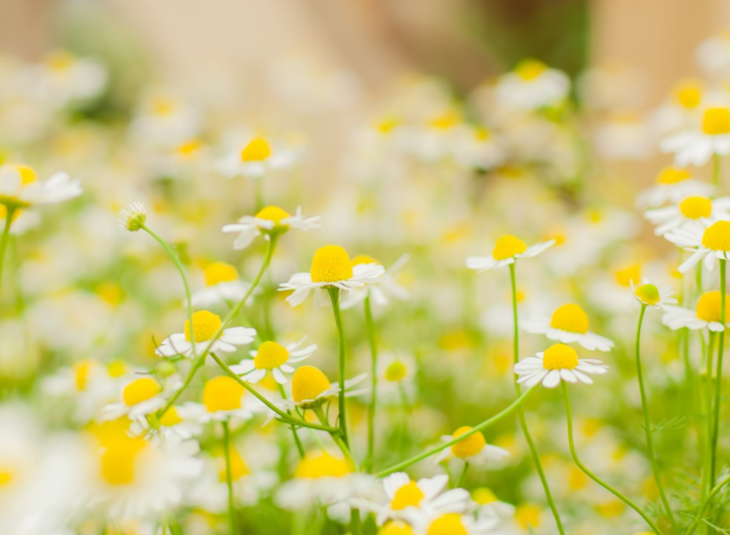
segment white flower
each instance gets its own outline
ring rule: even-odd
[[[553,239],[528,247],[523,240],[511,235],[503,235],[497,241],[490,257],[467,257],[466,264],[468,268],[482,272],[491,269],[501,267],[512,264],[519,258],[526,257],[534,257],[556,243]]]
[[[201,119],[199,111],[175,95],[159,89],[145,96],[130,125],[129,132],[136,141],[147,146],[170,148],[177,146],[196,138],[200,132],[201,126]]]
[[[684,199],[677,205],[650,210],[644,213],[645,218],[655,225],[659,225],[655,228],[655,235],[661,236],[672,230],[687,224],[699,224],[707,226],[720,219],[730,219],[730,197],[712,199],[700,196],[692,196]]]
[[[121,402],[109,404],[101,408],[99,419],[103,421],[114,420],[126,415],[130,420],[153,413],[162,408],[165,404],[167,399],[181,384],[177,377],[170,378],[163,386],[151,376],[143,376],[126,381],[120,392]]]
[[[244,386],[230,376],[224,375],[212,378],[205,383],[202,394],[202,403],[187,402],[178,409],[184,411],[185,417],[203,424],[214,421],[227,421],[233,418],[245,421],[249,420],[258,414],[263,413],[269,410],[260,400],[248,392]]]
[[[296,370],[292,379],[291,388],[291,398],[282,400],[279,404],[286,409],[300,407],[305,409],[318,407],[329,399],[338,395],[341,389],[338,382],[331,383],[323,372],[314,366],[304,365]],[[362,374],[350,380],[346,380],[344,384],[345,396],[350,397],[360,395],[368,389],[352,390],[352,387],[366,380],[367,374]]]
[[[353,265],[345,249],[339,246],[330,245],[319,248],[314,255],[310,271],[293,274],[288,282],[280,285],[280,291],[295,290],[286,300],[293,306],[301,304],[308,296],[311,291],[333,287],[348,292],[355,288],[360,288],[369,283],[379,282],[385,271],[382,266],[371,264],[365,264]]]
[[[663,306],[665,312],[662,318],[662,323],[674,330],[685,328],[696,330],[706,328],[713,332],[721,332],[725,330],[721,320],[721,295],[719,291],[710,291],[702,294],[699,298],[695,310],[679,306]],[[726,297],[726,325],[730,323],[730,307],[727,307],[727,295]]]
[[[292,228],[307,231],[320,228],[320,215],[306,218],[303,215],[299,206],[293,216],[277,206],[267,206],[261,210],[254,216],[245,216],[240,218],[237,223],[225,225],[221,230],[225,233],[239,233],[234,242],[234,249],[239,250],[248,247],[255,237],[264,234],[268,240],[270,234],[281,234]]]
[[[65,50],[59,50],[51,53],[45,57],[43,62],[33,67],[28,73],[32,90],[35,95],[53,107],[62,107],[74,101],[88,99],[95,97],[104,89],[107,79],[107,73],[103,65],[91,59],[77,57]]]
[[[700,224],[690,225],[675,229],[665,235],[666,239],[692,253],[678,268],[679,273],[685,273],[702,260],[707,270],[713,270],[718,259],[728,259],[728,251],[730,251],[730,221],[718,221],[707,227]]]
[[[696,57],[699,64],[707,73],[721,77],[726,77],[730,72],[730,34],[725,32],[708,39],[701,43],[696,52]]]
[[[445,449],[436,457],[435,462],[438,463],[451,458],[458,458],[471,465],[482,465],[501,461],[509,456],[509,452],[499,447],[487,444],[483,434],[478,431]],[[448,442],[465,434],[472,431],[472,427],[465,426],[457,429],[453,435],[446,435],[441,437],[442,442]]]
[[[48,204],[66,201],[78,196],[82,193],[80,182],[64,172],[57,172],[44,181],[38,181],[36,173],[32,168],[22,164],[3,164],[0,168],[0,203],[16,208],[22,208],[37,204]]]
[[[222,303],[232,306],[236,303],[243,299],[250,287],[250,284],[239,279],[237,269],[233,266],[223,262],[214,262],[207,265],[204,270],[204,275],[206,287],[197,291],[192,295],[191,302],[194,307],[210,307]]]
[[[589,321],[587,315],[578,304],[565,304],[556,309],[550,318],[538,316],[521,322],[521,327],[528,332],[536,334],[544,334],[547,338],[564,343],[576,342],[586,349],[591,350],[608,351],[614,346],[613,341],[589,331]]]
[[[238,146],[223,158],[219,164],[219,170],[229,178],[244,176],[252,178],[261,178],[268,170],[289,168],[296,162],[297,156],[294,151],[277,147],[272,147],[267,140],[261,137],[256,137]]]
[[[495,91],[495,95],[498,103],[507,107],[522,110],[532,110],[558,103],[566,98],[570,90],[570,81],[566,74],[560,71],[549,68],[544,64],[538,61],[529,59],[521,62],[513,71],[500,77]]]
[[[723,156],[730,154],[730,109],[719,107],[705,110],[701,131],[688,131],[676,134],[664,140],[661,144],[661,150],[666,153],[674,153],[674,163],[681,167],[689,165],[702,166],[714,155]]]
[[[404,403],[404,396],[408,399],[412,399],[415,389],[415,383],[414,379],[417,371],[417,363],[415,359],[412,355],[404,354],[395,354],[386,351],[380,354],[377,363],[377,372],[379,379],[377,384],[378,402],[385,404],[395,404],[399,405]]]
[[[471,169],[489,170],[502,165],[505,160],[505,151],[496,140],[494,135],[488,129],[481,127],[469,127],[465,126],[458,129],[453,141],[453,156],[456,163],[463,167]]]
[[[360,288],[356,288],[350,291],[342,300],[341,307],[345,309],[351,308],[364,301],[367,296],[369,296],[373,305],[382,306],[387,305],[391,296],[401,300],[405,300],[409,299],[410,295],[408,291],[395,281],[398,273],[408,260],[409,255],[404,255],[386,270],[383,275],[379,280],[377,285],[366,285]],[[378,266],[382,264],[373,258],[367,255],[358,255],[352,259],[353,267],[360,265]]]
[[[218,338],[213,339],[215,334],[222,326],[222,322],[219,316],[206,310],[202,310],[194,313],[192,318],[193,322],[193,332],[197,356],[206,353],[230,353],[235,351],[237,346],[246,345],[253,341],[257,331],[252,328],[236,327],[224,328]],[[156,350],[156,354],[163,357],[172,357],[179,355],[189,358],[193,358],[193,348],[190,338],[190,331],[189,320],[185,320],[184,333],[176,333],[165,339]]]
[[[706,182],[693,178],[690,172],[684,169],[669,167],[662,170],[658,176],[655,185],[641,192],[636,199],[638,207],[654,208],[668,203],[678,203],[684,199],[694,196],[707,197],[711,196],[715,190],[714,186]]]
[[[553,345],[544,352],[540,352],[533,356],[520,360],[514,367],[514,372],[520,376],[517,383],[524,383],[526,387],[531,387],[541,382],[545,388],[554,388],[563,380],[571,383],[582,382],[588,384],[593,384],[589,374],[605,374],[608,368],[596,359],[579,359],[575,350],[567,345],[559,343]]]
[[[658,288],[654,285],[644,281],[636,289],[632,280],[631,287],[635,298],[640,304],[656,308],[664,308],[677,303],[677,299],[673,297],[674,293],[673,289],[669,287]]]
[[[261,344],[258,349],[248,352],[252,359],[244,359],[237,365],[231,366],[230,369],[244,380],[250,383],[257,383],[266,376],[267,372],[271,373],[278,384],[286,384],[287,380],[284,373],[294,373],[295,369],[289,364],[300,362],[306,359],[316,351],[317,345],[313,344],[301,349],[296,349],[304,342],[306,336],[298,342],[283,346],[273,341],[266,341]]]
[[[154,429],[146,418],[140,417],[134,419],[130,425],[130,435],[137,436],[149,435],[153,436],[157,433],[161,434],[163,438],[174,437],[185,440],[198,436],[203,432],[203,427],[200,422],[199,413],[194,407],[186,406],[175,406],[173,405],[166,410],[164,414],[159,417],[158,422],[158,428]]]
[[[448,513],[435,516],[429,515],[416,510],[408,513],[409,520],[413,525],[417,534],[422,535],[427,535],[435,533],[440,534],[481,535],[485,535],[501,533],[497,528],[501,521],[493,516],[478,519],[471,515],[455,513]]]

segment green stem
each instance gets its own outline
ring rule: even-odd
[[[700,508],[692,523],[685,532],[685,535],[692,535],[692,534],[701,520],[702,515],[709,505],[717,493],[725,486],[730,482],[730,476],[726,476],[726,477],[719,481],[715,487],[712,490],[706,499],[703,500]]]
[[[6,211],[5,224],[1,235],[0,236],[0,291],[2,287],[2,276],[4,261],[9,239],[10,229],[16,209],[16,207],[6,206]]]
[[[579,468],[594,481],[603,487],[632,508],[647,522],[656,535],[660,535],[662,533],[656,525],[642,509],[622,493],[611,486],[602,480],[587,468],[580,460],[577,454],[574,442],[573,433],[572,416],[568,391],[566,382],[562,381],[561,384],[564,396],[568,431],[568,438],[571,455],[574,461]]]
[[[341,437],[345,444],[349,449],[349,441],[347,431],[345,387],[346,376],[345,365],[345,347],[344,332],[339,301],[339,288],[331,287],[328,290],[330,296],[337,330],[338,340],[338,373],[339,391],[338,400],[339,412],[338,419]]]
[[[375,423],[377,396],[377,382],[378,378],[377,369],[377,361],[378,353],[374,321],[372,314],[370,295],[368,294],[364,302],[365,320],[371,354],[371,395],[368,416],[368,427],[367,452],[365,466],[365,471],[370,472],[374,463]]]
[[[464,467],[458,480],[456,484],[457,489],[462,487],[469,467],[469,463],[465,461],[464,466]]]
[[[232,535],[236,534],[235,512],[234,501],[230,456],[230,435],[228,421],[222,421],[223,433],[223,442],[226,472],[226,483],[228,491],[228,510],[231,534]]]
[[[565,533],[559,513],[551,492],[537,449],[529,431],[524,409],[521,405],[519,408],[519,420],[521,428],[529,447],[534,464],[542,485],[544,492],[559,531],[561,535],[565,535]],[[509,265],[511,285],[513,317],[513,361],[516,365],[519,360],[519,330],[517,300],[516,277],[516,261]],[[521,385],[515,380],[515,387],[518,397],[521,393]]]
[[[305,452],[302,444],[300,438],[299,440],[298,434],[296,428],[291,427],[292,434],[299,453],[301,459],[305,458]],[[285,389],[282,384],[277,383],[279,391],[283,399],[287,398]],[[291,411],[287,410],[286,413],[291,417]]]
[[[537,387],[537,385],[523,392],[521,396],[514,401],[499,413],[474,427],[467,432],[454,438],[410,459],[397,464],[377,473],[376,477],[383,477],[395,472],[401,471],[409,466],[429,457],[469,437],[474,434],[482,431],[499,422],[511,413],[520,407],[529,396]]]
[[[712,411],[711,405],[712,401],[711,390],[712,392],[712,366],[716,337],[716,332],[709,331],[709,339],[705,346],[705,359],[704,388],[700,388],[700,403],[703,409],[704,439],[702,445],[704,453],[702,457],[703,462],[702,473],[701,500],[705,499],[711,488],[710,481],[710,451],[711,447],[712,425],[711,415]]]
[[[719,436],[720,420],[720,412],[722,397],[722,380],[725,332],[726,306],[726,259],[720,259],[720,281],[721,307],[720,316],[723,329],[719,334],[718,352],[715,383],[714,412],[712,431],[711,454],[710,487],[714,487],[716,479],[717,452]],[[710,375],[712,371],[708,369]]]
[[[713,185],[719,188],[720,186],[720,180],[721,176],[720,169],[721,168],[720,164],[721,162],[719,154],[713,154],[713,164],[712,181]]]
[[[648,409],[648,404],[643,377],[640,348],[641,331],[647,305],[642,303],[638,321],[635,347],[637,374],[641,397],[642,408],[647,446],[647,450],[652,470],[665,511],[673,527],[675,532],[679,531],[663,485],[653,443],[653,434]]]

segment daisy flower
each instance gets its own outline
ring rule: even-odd
[[[601,364],[601,360],[593,359],[579,359],[576,351],[567,345],[559,343],[553,345],[544,351],[521,360],[514,367],[514,372],[520,376],[517,383],[524,383],[527,387],[531,387],[541,382],[545,388],[555,388],[562,380],[572,383],[581,382],[589,384],[593,382],[589,374],[605,374],[608,367]]]
[[[403,403],[403,397],[405,393],[406,399],[412,399],[415,391],[416,386],[414,381],[418,367],[415,359],[412,355],[402,354],[396,354],[389,352],[384,352],[378,357],[377,368],[377,372],[379,379],[377,387],[378,395],[378,401],[387,404],[394,404],[399,405]]]
[[[145,95],[130,125],[129,131],[138,142],[158,147],[172,147],[189,141],[199,134],[201,127],[201,115],[199,111],[179,97],[165,90],[157,90]]]
[[[723,107],[705,109],[703,117],[701,131],[687,131],[676,134],[664,140],[661,144],[661,150],[666,153],[673,153],[675,164],[683,167],[688,165],[701,166],[708,162],[713,155],[724,156],[730,154],[730,109]]]
[[[664,306],[665,313],[662,318],[662,323],[673,330],[684,328],[695,330],[706,328],[713,332],[720,332],[724,331],[724,327],[721,321],[721,293],[717,291],[704,292],[699,298],[695,310],[679,306]],[[726,310],[730,310],[727,306],[729,297],[726,294]],[[730,325],[730,320],[725,322]]]
[[[566,98],[570,90],[570,81],[566,74],[560,71],[550,68],[543,63],[533,59],[527,59],[520,62],[514,70],[500,77],[495,90],[495,96],[499,104],[512,108],[522,110],[533,110],[561,102]]]
[[[678,228],[666,234],[665,238],[676,245],[693,253],[677,268],[680,273],[685,273],[702,260],[707,270],[713,270],[718,259],[728,259],[728,251],[730,251],[730,221],[718,221],[708,226],[694,225]]]
[[[483,127],[475,127],[465,126],[460,128],[454,140],[453,155],[455,162],[464,168],[473,169],[487,170],[495,168],[503,164],[506,158],[504,148],[500,146],[492,132]]]
[[[678,205],[649,210],[644,213],[645,218],[656,226],[655,234],[661,236],[681,226],[699,224],[703,226],[708,226],[717,220],[730,218],[730,197],[712,199],[700,196],[691,196],[682,200]]]
[[[232,151],[220,161],[219,170],[229,178],[243,176],[253,178],[261,178],[268,170],[279,169],[285,169],[290,167],[296,162],[296,155],[294,151],[280,148],[273,148],[267,140],[262,137],[255,137]]]
[[[521,327],[528,332],[535,334],[544,334],[547,338],[564,343],[571,343],[576,342],[586,349],[590,350],[609,351],[614,345],[613,341],[589,331],[589,322],[588,317],[584,310],[577,304],[566,304],[557,308],[553,313],[550,319],[538,316],[521,322]]]
[[[311,291],[320,289],[335,288],[348,292],[356,288],[360,288],[369,283],[378,282],[386,271],[382,266],[374,264],[362,264],[354,265],[345,249],[339,246],[329,245],[320,248],[316,251],[311,264],[310,272],[295,273],[288,282],[280,285],[280,291],[295,290],[286,300],[293,306],[301,304],[308,296]]]
[[[154,431],[160,433],[164,438],[173,437],[185,440],[201,435],[203,428],[197,416],[199,412],[186,406],[179,406],[177,407],[173,405],[167,409],[163,415],[158,418],[158,428]],[[130,425],[130,434],[134,436],[142,436],[151,433],[152,428],[148,420],[142,416],[132,421]]]
[[[257,349],[249,352],[251,359],[244,359],[238,365],[230,366],[231,370],[247,382],[255,384],[265,377],[269,371],[278,384],[286,384],[287,380],[284,373],[294,373],[295,369],[289,364],[300,362],[306,359],[316,351],[317,345],[313,344],[301,349],[297,349],[304,341],[306,337],[297,342],[285,346],[273,341],[265,341]]]
[[[410,295],[408,291],[395,281],[398,273],[406,263],[409,257],[408,255],[404,255],[387,269],[376,285],[367,285],[361,288],[356,288],[349,292],[343,299],[341,305],[342,309],[346,309],[351,308],[364,301],[369,294],[373,305],[383,306],[387,305],[389,301],[389,297],[394,297],[400,300],[405,300],[409,299]],[[374,258],[368,255],[357,255],[352,260],[353,267],[361,265],[382,266],[380,262]]]
[[[435,462],[438,463],[451,458],[458,458],[471,465],[480,465],[500,461],[509,456],[509,452],[499,447],[487,444],[484,436],[481,432],[477,432],[445,449],[436,457]],[[446,435],[441,437],[442,442],[448,442],[455,438],[460,437],[474,428],[467,426],[459,427],[452,435]]]
[[[495,529],[500,522],[497,518],[493,517],[480,518],[478,519],[471,515],[455,513],[449,513],[440,515],[434,518],[430,516],[417,512],[413,512],[409,516],[413,525],[417,533],[425,535],[487,535],[492,533],[496,533]]]
[[[239,233],[234,242],[234,249],[238,250],[246,248],[258,235],[264,235],[267,240],[272,235],[279,235],[285,233],[291,228],[307,231],[320,228],[320,215],[306,218],[303,215],[299,206],[293,216],[278,206],[267,206],[259,211],[255,216],[244,216],[235,223],[226,225],[221,229],[225,233]]]
[[[207,310],[202,310],[194,313],[192,318],[193,324],[192,330],[198,355],[205,353],[230,353],[235,351],[237,346],[246,345],[253,341],[257,331],[253,328],[235,327],[223,329],[218,337],[213,341],[214,336],[222,326],[222,322],[219,316]],[[172,357],[179,355],[189,358],[193,358],[193,349],[190,337],[190,331],[189,320],[185,320],[184,333],[176,333],[165,339],[155,352],[160,357]]]
[[[109,404],[101,408],[100,420],[105,421],[118,419],[126,415],[129,419],[133,419],[151,414],[162,408],[166,402],[167,396],[180,386],[178,379],[167,381],[164,388],[157,380],[149,376],[143,376],[126,381],[121,390],[121,402]]]
[[[553,239],[528,247],[523,240],[511,235],[503,235],[497,240],[490,257],[467,257],[466,264],[468,268],[482,272],[491,269],[506,266],[515,263],[518,258],[536,256],[557,242]]]
[[[341,390],[338,382],[331,383],[323,372],[314,366],[305,365],[298,368],[295,372],[292,379],[290,399],[282,400],[281,404],[287,408],[299,407],[303,409],[310,409],[318,407],[331,398],[337,396]],[[366,378],[366,373],[345,381],[344,388],[346,392],[346,397],[356,396],[366,391],[366,388],[354,391],[350,389],[361,382]]]
[[[0,204],[4,204],[9,208],[25,208],[35,204],[48,204],[66,201],[80,195],[82,191],[80,183],[77,179],[72,179],[66,172],[58,172],[43,181],[39,181],[35,170],[25,164],[17,164],[7,163],[0,166]]]
[[[131,232],[135,232],[139,231],[146,221],[147,215],[146,210],[143,204],[139,202],[131,203],[128,208],[119,212],[122,217],[119,222],[122,227]]]
[[[194,307],[209,307],[221,303],[235,303],[239,301],[244,297],[250,286],[250,284],[239,279],[238,273],[235,267],[229,264],[222,262],[214,262],[207,265],[204,269],[205,288],[198,291],[192,295],[191,302]]]
[[[637,198],[637,206],[652,208],[668,203],[678,203],[689,197],[696,196],[707,197],[712,195],[715,190],[714,186],[706,182],[693,178],[691,173],[685,169],[673,167],[667,167],[662,170],[657,177],[654,185],[640,193]]]
[[[186,403],[180,408],[189,419],[203,423],[214,421],[226,421],[232,418],[243,420],[248,420],[257,414],[267,409],[258,399],[249,394],[245,387],[229,376],[224,375],[215,377],[207,381],[204,386],[200,403],[190,402]]]
[[[65,50],[56,50],[47,55],[41,63],[33,67],[29,73],[33,84],[33,91],[40,98],[56,107],[62,107],[74,101],[93,98],[100,94],[107,82],[107,73],[103,65],[96,61],[86,58],[80,58]]]
[[[631,285],[635,298],[640,304],[656,308],[663,308],[677,304],[677,299],[673,297],[674,291],[672,288],[668,287],[659,288],[652,284],[645,282],[635,288],[632,280]]]

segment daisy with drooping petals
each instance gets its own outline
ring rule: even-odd
[[[341,307],[345,309],[351,308],[364,301],[366,297],[370,296],[373,305],[384,306],[388,304],[390,295],[400,300],[407,300],[410,296],[408,291],[395,281],[398,273],[408,260],[409,256],[404,255],[385,271],[377,285],[366,285],[361,288],[356,288],[349,292],[342,300]],[[353,267],[360,265],[382,265],[379,261],[368,255],[358,255],[352,259]]]
[[[246,345],[253,341],[256,335],[256,330],[252,328],[234,327],[223,329],[220,335],[213,341],[214,336],[221,327],[222,322],[219,316],[207,310],[201,310],[192,314],[193,325],[192,330],[196,346],[197,356],[206,353],[230,353],[235,351],[237,346]],[[185,320],[184,333],[176,333],[165,339],[155,352],[160,357],[173,357],[179,355],[189,358],[193,358],[193,347],[190,336],[191,332],[189,320]]]
[[[675,291],[669,287],[659,288],[653,284],[645,282],[636,288],[632,280],[631,285],[636,301],[641,304],[654,308],[663,308],[677,304],[677,299],[673,297]]]
[[[478,431],[477,432],[443,450],[436,458],[434,462],[438,463],[451,458],[457,458],[471,465],[481,465],[500,461],[509,456],[509,452],[499,447],[487,444],[484,435]],[[473,428],[468,426],[459,427],[452,435],[446,435],[441,437],[442,442],[446,442],[472,431]]]
[[[673,153],[675,164],[683,167],[688,165],[701,166],[708,162],[713,155],[724,156],[730,154],[730,109],[723,107],[705,109],[703,117],[701,131],[688,131],[676,134],[664,140],[661,144],[661,150],[666,153]]]
[[[255,216],[244,216],[235,223],[226,225],[221,229],[225,233],[239,233],[234,242],[234,249],[239,250],[248,247],[255,237],[263,234],[267,240],[273,234],[283,234],[291,228],[307,231],[320,228],[320,215],[306,218],[303,215],[299,206],[293,216],[278,206],[267,206],[259,211]]]
[[[609,351],[614,345],[613,341],[589,331],[589,322],[588,317],[584,310],[577,304],[565,304],[556,309],[549,320],[545,317],[537,317],[521,321],[521,327],[528,332],[535,334],[544,334],[547,338],[564,343],[571,343],[576,342],[586,349],[590,350]]]
[[[196,292],[192,295],[191,302],[194,307],[207,307],[222,303],[235,303],[241,300],[246,294],[250,286],[250,284],[239,279],[237,269],[233,266],[223,262],[214,262],[207,265],[204,270],[205,288]]]
[[[0,203],[11,209],[24,208],[37,204],[48,204],[66,201],[78,196],[82,193],[80,182],[64,172],[57,172],[44,181],[38,181],[35,170],[26,165],[6,163],[0,166]]]
[[[531,387],[541,382],[544,387],[553,388],[559,385],[562,380],[572,383],[581,382],[588,384],[594,383],[588,374],[605,374],[608,368],[596,359],[579,359],[576,351],[567,345],[559,343],[553,345],[544,351],[521,360],[514,367],[515,373],[520,376],[517,382]]]
[[[133,419],[151,414],[162,408],[165,404],[167,398],[174,390],[180,386],[180,382],[176,377],[162,385],[150,375],[132,379],[126,382],[122,388],[120,402],[103,406],[100,412],[100,420],[104,421],[117,419],[126,415],[129,419]]]
[[[515,263],[518,258],[536,256],[551,246],[555,244],[555,240],[553,239],[528,247],[523,240],[511,235],[503,235],[497,241],[490,257],[467,257],[466,264],[468,268],[482,272],[491,269],[501,267]]]
[[[708,226],[714,222],[723,219],[730,219],[730,197],[726,197],[714,199],[698,196],[692,196],[684,199],[677,205],[650,210],[644,213],[645,218],[655,225],[655,234],[661,236],[672,230],[685,225],[697,225]]]
[[[637,205],[646,208],[655,208],[669,202],[678,203],[689,197],[696,196],[707,197],[712,195],[715,190],[714,186],[706,182],[693,178],[689,170],[672,167],[667,167],[660,172],[654,185],[640,193],[637,198]]]
[[[265,341],[255,350],[250,351],[249,355],[253,358],[243,360],[237,365],[231,366],[230,369],[244,380],[254,384],[262,379],[270,372],[278,384],[286,384],[287,380],[284,373],[294,373],[295,369],[290,364],[305,360],[316,351],[317,345],[313,344],[301,349],[297,349],[304,341],[306,337],[297,342],[285,346],[273,341]]]
[[[314,366],[305,365],[296,370],[292,379],[291,388],[291,398],[280,401],[282,405],[287,408],[299,407],[303,409],[317,408],[329,399],[338,395],[341,388],[338,382],[331,383],[324,373]],[[345,397],[358,396],[368,389],[351,390],[352,387],[365,380],[367,374],[363,374],[344,382]]]
[[[310,272],[295,273],[288,282],[280,285],[280,291],[295,290],[286,300],[293,306],[301,304],[308,296],[311,291],[320,289],[335,288],[348,292],[355,288],[360,288],[369,283],[379,282],[385,271],[382,266],[375,264],[362,264],[354,265],[344,248],[333,245],[329,245],[320,248],[316,251],[311,264]]]
[[[514,70],[500,77],[495,90],[495,96],[498,103],[510,108],[529,111],[559,103],[567,97],[570,90],[570,81],[566,74],[558,70],[550,68],[542,62],[532,59],[525,59],[518,64]]]
[[[695,310],[679,306],[663,306],[665,313],[662,318],[662,323],[673,330],[684,328],[695,330],[707,328],[711,332],[721,332],[725,330],[721,320],[721,293],[717,291],[704,292],[699,298]],[[727,309],[730,298],[727,294],[725,297]],[[726,323],[730,325],[730,317]]]
[[[718,259],[728,259],[728,252],[730,252],[730,221],[717,221],[709,226],[695,225],[678,228],[666,234],[665,238],[676,245],[693,253],[677,268],[680,273],[685,273],[702,260],[707,270],[713,270]]]
[[[279,169],[285,169],[290,167],[296,162],[296,155],[294,151],[272,146],[264,137],[255,137],[235,149],[220,161],[219,170],[229,178],[243,176],[253,178],[261,178],[268,170]]]

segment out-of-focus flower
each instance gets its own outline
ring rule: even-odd
[[[498,104],[521,110],[533,110],[559,103],[567,97],[570,90],[570,81],[566,74],[555,69],[550,68],[543,63],[533,59],[527,59],[518,64],[515,70],[500,77],[495,90],[495,96]]]
[[[99,95],[106,85],[107,75],[105,68],[95,60],[78,57],[66,50],[57,50],[47,55],[42,62],[28,69],[28,81],[33,93],[43,102],[51,105],[56,108],[64,107],[76,101],[87,100]]]
[[[234,242],[234,249],[240,250],[246,248],[257,235],[264,235],[267,240],[273,235],[279,235],[285,233],[291,228],[307,231],[320,228],[320,216],[306,217],[302,215],[301,208],[297,208],[296,213],[292,215],[277,206],[267,206],[259,211],[255,216],[244,216],[235,223],[226,225],[221,229],[225,233],[239,233]]]
[[[701,166],[708,162],[713,155],[722,156],[730,154],[730,109],[723,107],[716,107],[705,110],[700,131],[692,130],[676,134],[664,140],[661,145],[662,152],[673,153],[675,165],[682,167],[689,165]]]
[[[558,343],[551,346],[543,352],[538,352],[535,356],[527,357],[519,361],[514,368],[515,373],[520,376],[518,382],[531,387],[541,382],[545,388],[554,388],[562,381],[575,383],[579,381],[590,385],[594,382],[588,375],[606,373],[608,367],[601,364],[601,360],[593,359],[579,359],[576,350],[562,343]]]
[[[652,224],[656,225],[655,234],[661,236],[681,226],[699,224],[708,226],[716,221],[730,219],[730,197],[726,197],[714,199],[698,196],[693,196],[683,199],[678,205],[660,208],[647,211],[644,215]]]
[[[235,266],[222,262],[213,262],[204,267],[205,288],[197,291],[193,294],[191,299],[193,307],[210,307],[222,303],[230,305],[238,302],[243,299],[251,285],[239,279]]]
[[[497,241],[490,257],[467,257],[466,264],[468,268],[482,272],[490,269],[497,268],[512,264],[519,258],[536,256],[551,246],[555,244],[555,240],[553,239],[528,247],[523,240],[511,235],[503,235]]]
[[[3,164],[0,168],[0,203],[12,208],[25,208],[37,204],[48,204],[62,202],[78,196],[82,193],[80,182],[72,178],[66,172],[57,172],[44,181],[38,181],[35,169],[23,164]]]
[[[509,452],[499,447],[487,444],[484,435],[478,431],[445,449],[436,457],[435,462],[441,462],[453,457],[460,459],[471,465],[479,465],[498,462],[509,456]],[[452,435],[446,435],[441,437],[442,441],[446,442],[470,432],[474,428],[467,426],[459,427]]]
[[[165,387],[152,377],[146,376],[127,380],[121,390],[121,402],[105,405],[100,412],[100,419],[104,421],[113,420],[126,416],[130,419],[146,416],[155,412],[163,407],[172,390],[180,386],[179,382],[167,380]]]
[[[704,329],[714,332],[721,332],[725,330],[721,320],[721,309],[722,301],[720,291],[710,291],[703,293],[699,298],[695,310],[679,306],[663,306],[665,312],[662,318],[662,323],[674,330],[684,328],[688,328],[693,330]],[[726,295],[725,300],[726,308],[729,303],[730,297]],[[726,318],[726,325],[730,324],[730,318]]]
[[[262,137],[254,137],[233,150],[220,161],[218,168],[227,178],[234,178],[240,176],[252,178],[260,178],[270,170],[291,168],[295,163],[297,158],[293,150],[284,148],[272,147],[268,140]]]
[[[657,174],[656,184],[638,194],[637,203],[640,207],[654,208],[669,202],[678,203],[687,197],[696,196],[707,197],[713,194],[715,188],[709,183],[693,178],[691,173],[686,169],[667,167]]]
[[[717,221],[708,226],[704,226],[699,224],[677,228],[665,235],[666,239],[692,253],[678,268],[679,273],[685,273],[702,260],[707,270],[713,270],[718,259],[728,259],[728,252],[730,252],[730,221]]]

